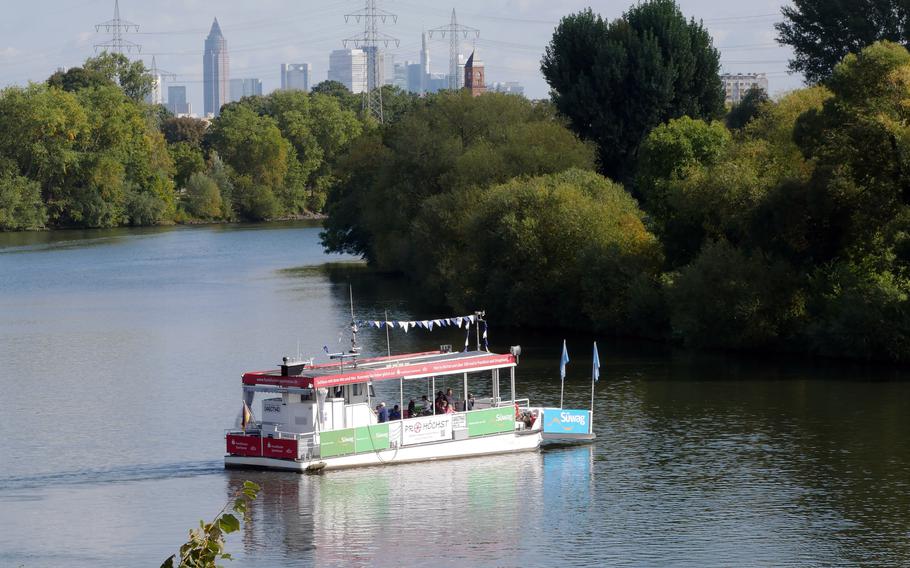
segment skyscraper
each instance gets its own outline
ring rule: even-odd
[[[260,96],[263,94],[262,89],[262,81],[257,78],[248,78],[244,79],[230,79],[230,95],[229,102],[239,101],[241,98],[249,96]]]
[[[312,68],[309,63],[303,63],[293,64],[283,63],[281,66],[281,90],[298,90],[309,91],[311,84]]]
[[[430,54],[427,42],[427,32],[422,32],[422,48],[420,54],[420,80],[421,78],[419,93],[422,94],[428,91],[430,74]]]
[[[328,80],[335,81],[342,83],[353,93],[358,94],[364,92],[367,88],[367,55],[362,49],[343,49],[334,51],[330,54]]]
[[[217,18],[215,18],[208,36],[205,41],[205,46],[203,67],[204,99],[204,111],[206,115],[218,116],[222,105],[228,102],[229,90],[229,60],[226,41],[222,34]]]
[[[168,101],[166,106],[174,115],[182,115],[191,114],[191,107],[187,101],[186,88],[185,86],[168,86]]]

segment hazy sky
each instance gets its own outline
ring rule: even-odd
[[[194,112],[202,113],[202,49],[213,18],[217,17],[229,45],[231,78],[260,78],[266,93],[280,86],[280,63],[311,62],[317,82],[326,79],[329,51],[342,47],[342,40],[356,35],[363,28],[352,21],[346,24],[344,15],[362,9],[363,1],[251,0],[120,0],[121,18],[139,24],[139,33],[129,33],[124,37],[142,45],[140,56],[148,65],[155,54],[159,68],[178,74],[174,84],[186,84]],[[7,8],[0,23],[0,86],[43,80],[57,68],[75,66],[94,53],[93,45],[111,39],[109,34],[95,32],[95,24],[112,19],[114,0],[41,0],[15,3],[15,10]],[[539,98],[547,95],[547,86],[539,71],[539,59],[560,17],[588,6],[612,20],[629,7],[631,0],[589,1],[561,0],[461,0],[456,4],[459,22],[481,30],[477,46],[486,67],[487,81],[520,81],[530,97]],[[772,94],[800,87],[802,78],[785,72],[790,50],[776,45],[773,24],[780,20],[781,0],[678,0],[685,16],[703,20],[721,53],[724,72],[767,72]],[[417,61],[421,30],[447,25],[454,3],[382,0],[379,7],[398,15],[397,23],[384,25],[381,30],[400,40],[400,46],[392,51],[396,61]],[[436,39],[430,40],[431,71],[443,73],[448,70],[448,40]],[[470,51],[471,41],[465,41],[464,50]]]

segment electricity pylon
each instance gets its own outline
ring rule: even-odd
[[[431,38],[435,32],[444,38],[448,35],[450,41],[449,72],[448,83],[451,90],[458,90],[458,65],[459,35],[466,39],[472,33],[476,39],[480,37],[480,30],[469,26],[458,24],[455,10],[453,7],[450,23],[447,25],[428,30]]]
[[[358,12],[344,15],[346,23],[352,19],[359,24],[362,20],[364,24],[364,30],[362,34],[343,40],[343,44],[346,49],[349,44],[365,51],[367,58],[367,85],[362,97],[363,103],[363,109],[373,116],[379,123],[383,123],[382,90],[382,58],[380,57],[379,46],[387,47],[391,44],[399,46],[399,40],[378,30],[379,23],[385,24],[389,20],[396,24],[398,16],[377,8],[377,0],[366,0],[364,9]]]
[[[124,48],[128,53],[134,50],[138,53],[141,52],[141,45],[123,38],[123,33],[136,32],[139,30],[139,25],[129,21],[121,19],[119,8],[119,0],[115,0],[114,19],[95,25],[96,32],[104,31],[113,34],[109,41],[94,45],[96,51],[100,50],[112,53],[123,54]]]

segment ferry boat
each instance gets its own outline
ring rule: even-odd
[[[516,396],[515,372],[521,349],[514,345],[506,355],[478,348],[454,353],[448,345],[434,351],[366,358],[361,358],[356,343],[356,324],[351,324],[355,335],[350,352],[333,354],[331,362],[322,364],[285,357],[278,369],[242,374],[244,426],[226,432],[225,467],[268,469],[307,472],[537,450],[545,438],[592,439],[591,414],[588,410],[555,409],[533,406],[528,399]],[[425,408],[415,416],[407,416],[404,394],[405,382],[422,381],[421,390],[429,390],[431,405],[438,380],[453,388],[454,413],[434,413],[434,408]],[[374,407],[378,403],[373,385],[386,380],[399,382],[399,406],[403,417],[381,423]],[[258,420],[249,420],[256,393],[265,393]],[[490,395],[482,398],[469,397],[469,393],[483,390]],[[502,378],[508,378],[508,393],[500,392]]]

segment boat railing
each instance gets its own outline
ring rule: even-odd
[[[527,397],[522,399],[508,400],[502,400],[497,402],[496,405],[498,407],[518,405],[521,408],[530,408],[530,401]]]

